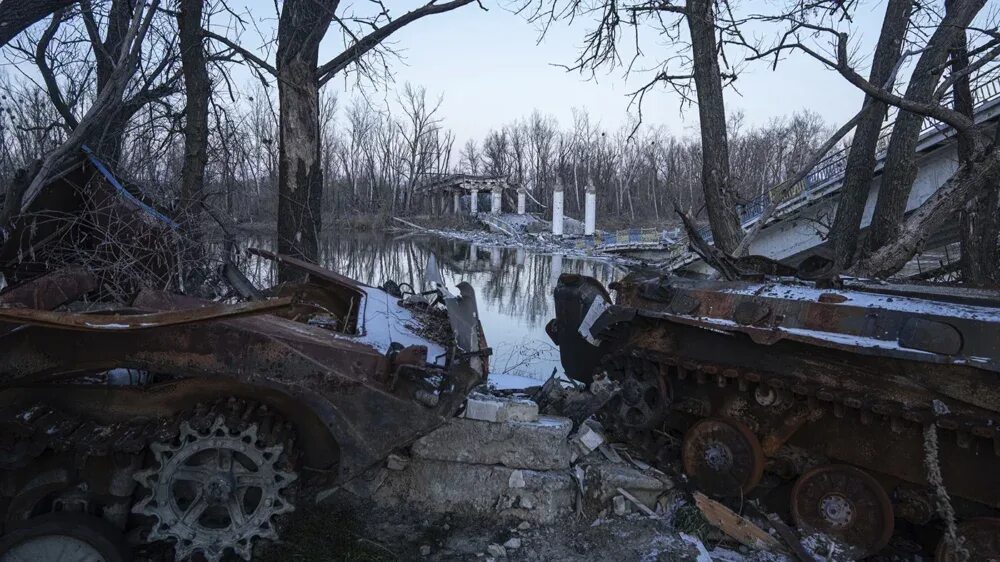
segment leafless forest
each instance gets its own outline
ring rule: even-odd
[[[282,252],[313,258],[324,224],[361,215],[381,217],[428,213],[430,203],[413,192],[427,175],[454,172],[502,176],[529,189],[535,205],[547,206],[557,180],[567,186],[567,211],[582,214],[582,188],[591,181],[599,192],[602,226],[676,223],[679,214],[710,226],[715,248],[725,258],[739,258],[774,209],[772,204],[754,226],[741,224],[739,210],[763,195],[794,187],[832,147],[851,147],[840,203],[833,224],[823,225],[834,269],[870,276],[891,275],[921,249],[930,232],[952,218],[962,220],[963,272],[969,283],[994,285],[997,270],[997,144],[993,131],[973,119],[970,81],[989,76],[999,49],[995,9],[983,0],[921,4],[902,0],[889,3],[874,53],[860,52],[848,31],[856,11],[871,7],[851,1],[789,2],[762,13],[726,2],[701,1],[636,3],[546,0],[485,6],[471,0],[432,1],[402,13],[377,3],[367,11],[330,1],[288,0],[265,17],[279,20],[272,37],[262,32],[253,14],[235,11],[223,1],[7,0],[0,5],[6,65],[1,79],[0,178],[7,189],[2,220],[11,222],[56,171],[84,145],[188,225],[222,223],[275,229]],[[542,31],[571,19],[590,23],[578,59],[567,68],[584,73],[610,69],[637,84],[630,122],[609,131],[600,116],[579,109],[568,124],[537,112],[512,123],[498,123],[484,139],[457,139],[440,107],[443,93],[391,81],[390,67],[399,56],[387,39],[400,28],[451,10],[514,10]],[[857,115],[847,123],[830,123],[815,111],[794,113],[760,127],[746,126],[744,116],[725,111],[724,95],[750,65],[778,68],[792,50],[839,74],[867,96]],[[961,167],[918,212],[906,212],[905,203],[916,175],[915,148],[920,132],[931,121],[950,127],[961,148]],[[698,133],[682,134],[641,119],[647,92],[664,88],[675,92],[683,110],[699,115]],[[654,71],[638,72],[628,61],[629,44],[648,34],[669,45]],[[880,149],[889,153],[872,227],[862,232],[861,215]],[[356,95],[338,95],[328,85],[334,78],[350,92],[375,89],[395,92],[384,105]],[[326,36],[347,46],[330,61],[319,61],[319,44]],[[251,78],[234,81],[235,68],[246,68]],[[899,123],[887,135],[882,128],[890,116]]]

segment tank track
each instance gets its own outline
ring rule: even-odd
[[[661,371],[669,381],[692,381],[698,385],[714,385],[722,390],[734,385],[738,392],[749,394],[756,388],[762,386],[786,393],[794,402],[784,407],[790,410],[803,406],[814,409],[828,407],[836,419],[853,415],[864,425],[887,423],[892,432],[922,434],[924,426],[931,423],[952,434],[956,444],[964,450],[972,446],[974,437],[990,441],[993,453],[1000,458],[1000,419],[984,413],[980,416],[952,412],[941,405],[914,406],[885,396],[842,389],[837,389],[806,383],[793,376],[762,372],[723,364],[688,360],[681,357],[638,351],[631,356],[661,365]],[[707,416],[712,413],[694,403],[677,402],[671,408],[699,417]]]
[[[18,475],[28,474],[49,455],[71,460],[90,489],[98,491],[105,498],[109,496],[106,486],[96,482],[103,480],[99,475],[87,473],[85,466],[95,460],[106,460],[108,466],[122,466],[122,473],[116,475],[115,480],[128,482],[127,497],[118,498],[126,504],[113,510],[115,515],[109,513],[106,505],[103,516],[125,532],[129,541],[137,546],[136,560],[173,561],[174,557],[169,547],[163,543],[149,543],[144,539],[150,532],[151,517],[136,516],[126,519],[131,507],[146,493],[136,483],[134,476],[143,465],[153,444],[175,442],[185,424],[196,431],[207,430],[221,418],[229,428],[241,432],[256,423],[258,438],[266,442],[281,444],[283,451],[277,463],[287,469],[296,466],[299,455],[295,447],[295,427],[264,405],[233,397],[195,405],[193,409],[171,416],[153,419],[134,418],[126,421],[103,423],[83,414],[62,410],[43,404],[3,412],[0,417],[0,481],[7,483],[0,491],[0,506],[9,507],[13,498],[21,491],[12,485]],[[295,498],[298,487],[296,480],[285,488],[286,497]]]
[[[844,388],[831,388],[805,382],[799,377],[738,367],[720,362],[693,361],[683,356],[636,348],[628,352],[605,357],[601,363],[605,374],[621,383],[631,375],[653,389],[651,373],[657,373],[668,390],[666,411],[655,422],[631,423],[616,402],[599,414],[606,427],[641,450],[663,468],[691,473],[677,458],[686,459],[677,431],[684,435],[684,444],[699,420],[732,419],[743,424],[762,447],[756,462],[773,478],[752,497],[767,498],[771,508],[785,510],[796,497],[794,489],[789,499],[781,481],[802,481],[826,467],[836,467],[840,476],[857,466],[874,476],[889,495],[883,494],[884,509],[918,528],[944,526],[946,534],[949,522],[935,506],[942,490],[927,480],[923,462],[910,463],[910,472],[904,477],[897,467],[829,454],[823,449],[828,444],[814,437],[816,426],[826,427],[819,435],[845,434],[857,448],[876,451],[865,460],[892,458],[888,443],[908,442],[923,460],[926,431],[930,428],[936,435],[934,454],[941,465],[954,469],[956,465],[977,467],[965,478],[950,478],[950,525],[955,525],[955,511],[966,526],[981,520],[992,530],[1000,521],[996,493],[975,494],[996,483],[969,488],[967,482],[978,480],[976,475],[993,472],[1000,461],[1000,424],[993,412],[967,407],[955,413],[937,399],[921,402],[910,393],[908,402],[871,389],[866,393]],[[942,538],[937,551],[948,548]],[[891,536],[891,515],[885,527]],[[885,536],[875,545],[890,540]],[[644,404],[643,413],[651,410]]]

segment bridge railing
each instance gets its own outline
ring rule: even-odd
[[[849,146],[832,151],[820,161],[804,180],[788,189],[780,191],[773,188],[762,193],[741,208],[741,219],[744,225],[761,216],[766,208],[776,199],[780,204],[789,202],[807,192],[813,191],[831,184],[843,178],[846,168]],[[973,103],[977,107],[1000,96],[1000,75],[990,77],[984,72],[981,76],[990,78],[977,83],[973,90]],[[877,144],[876,161],[884,160],[894,121],[886,124],[881,131]],[[920,134],[922,136],[936,130],[948,130],[950,126],[928,118]],[[947,96],[943,101],[948,102]],[[993,70],[994,75],[998,69]]]

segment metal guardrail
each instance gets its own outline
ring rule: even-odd
[[[790,202],[796,198],[830,185],[842,179],[845,172],[849,147],[834,150],[824,157],[804,179],[782,193],[777,193],[775,188],[765,191],[740,208],[740,216],[744,227],[762,215],[765,209],[776,199],[781,205]],[[1000,96],[1000,74],[984,82],[977,84],[973,90],[973,103],[977,107]],[[877,145],[876,161],[881,162],[885,157],[894,121],[886,124],[880,134]],[[928,120],[920,132],[921,137],[935,131],[949,131],[951,127],[935,120]],[[707,241],[712,241],[710,226],[704,226],[698,229],[699,234]]]

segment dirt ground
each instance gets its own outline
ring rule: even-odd
[[[344,494],[322,506],[299,510],[291,521],[283,544],[272,546],[255,559],[268,562],[289,561],[338,561],[377,562],[401,560],[456,561],[480,560],[539,561],[632,561],[641,562],[688,561],[706,562],[710,560],[763,562],[782,561],[784,557],[723,543],[720,535],[704,521],[696,511],[685,510],[669,519],[652,519],[636,514],[622,516],[577,517],[560,524],[541,527],[524,522],[420,513],[408,510],[389,510],[360,505],[357,499]]]

